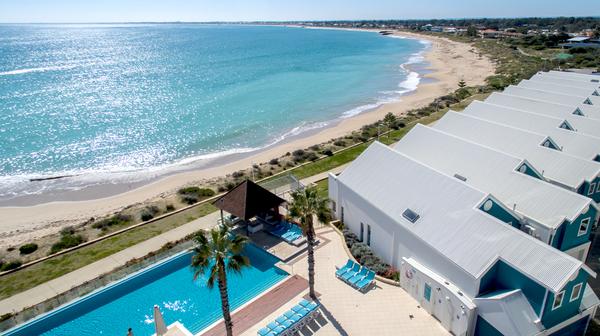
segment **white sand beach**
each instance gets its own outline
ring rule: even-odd
[[[419,85],[417,90],[398,101],[384,105],[374,110],[343,120],[337,124],[301,138],[268,148],[253,155],[221,166],[184,172],[169,176],[127,192],[104,198],[82,201],[54,202],[24,207],[0,207],[0,216],[2,222],[0,229],[0,247],[31,240],[57,231],[60,227],[84,221],[92,217],[98,217],[112,213],[130,205],[136,204],[172,193],[180,187],[191,182],[222,176],[248,167],[254,163],[266,161],[297,149],[303,148],[348,134],[366,124],[372,123],[382,118],[388,111],[400,116],[411,109],[427,105],[436,98],[453,91],[458,87],[458,82],[462,79],[469,85],[483,84],[486,77],[494,73],[494,64],[486,57],[481,55],[468,44],[460,43],[441,38],[408,33],[395,33],[401,36],[431,41],[431,48],[424,54],[425,60],[431,64],[431,72],[423,77],[436,79]]]

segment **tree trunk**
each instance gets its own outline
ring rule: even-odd
[[[227,284],[227,278],[225,270],[225,266],[223,261],[220,261],[220,267],[218,278],[218,285],[220,293],[221,298],[221,302],[222,312],[224,320],[226,331],[227,336],[233,336],[233,332],[232,329],[233,325],[230,313],[230,309],[228,297]]]
[[[312,215],[306,218],[307,233],[306,231],[307,241],[307,258],[308,262],[309,292],[310,297],[314,300],[317,299],[314,287],[315,281],[314,262],[315,264],[314,255],[315,233],[313,224]]]

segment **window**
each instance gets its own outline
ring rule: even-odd
[[[588,191],[588,195],[592,195],[595,191],[596,185],[596,183],[592,183],[591,182],[590,187]]]
[[[360,226],[360,234],[359,238],[361,239],[358,239],[362,242],[364,238],[364,225],[361,221]]]
[[[415,223],[420,217],[417,213],[410,209],[406,209],[403,213],[403,217],[413,223]]]
[[[583,103],[587,105],[593,105],[590,99],[588,99],[590,98],[586,99]]]
[[[425,284],[424,289],[424,295],[423,293],[424,298],[428,301],[430,301],[431,297],[431,288],[429,284]]]
[[[371,226],[369,225],[367,225],[367,245],[370,246],[371,242]]]
[[[342,205],[341,210],[341,214],[340,219],[341,217],[341,223],[344,224],[344,208]]]
[[[583,116],[583,115],[582,111],[578,108],[573,112],[573,114],[581,116]]]
[[[578,299],[579,299],[581,293],[582,283],[578,284],[573,287],[570,299],[570,302],[574,301]]]
[[[562,306],[563,299],[564,297],[565,291],[562,291],[557,294],[556,295],[552,306],[552,310],[554,310]]]
[[[596,192],[599,193],[600,193],[600,183],[597,183],[597,188]]]
[[[590,221],[590,217],[583,219],[582,220],[579,228],[578,235],[579,236],[585,235],[587,233]]]
[[[336,202],[332,200],[331,203],[331,207],[334,213],[335,211],[336,213],[336,207],[337,209]]]

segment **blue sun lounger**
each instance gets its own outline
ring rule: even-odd
[[[278,317],[264,328],[262,328],[257,332],[258,336],[273,336],[290,335],[305,326],[308,321],[317,316],[319,305],[313,302],[310,302],[306,300],[302,300],[299,304],[295,306],[290,310]]]
[[[354,286],[360,281],[364,279],[367,275],[369,271],[367,268],[363,267],[362,267],[359,273],[347,280],[348,283]]]
[[[375,274],[376,273],[370,270],[369,270],[367,275],[363,279],[359,281],[354,285],[359,291],[364,292],[370,285],[374,283]]]
[[[345,281],[347,281],[351,278],[359,273],[360,269],[361,266],[359,264],[355,263],[350,270],[349,270],[339,277],[340,278]]]
[[[352,267],[355,263],[351,260],[349,259],[345,265],[337,270],[336,272],[336,276],[338,276],[338,277],[342,275],[352,268]]]

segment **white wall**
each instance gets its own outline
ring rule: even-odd
[[[365,223],[365,240],[366,238],[366,224],[371,224],[371,247],[375,254],[397,269],[401,268],[402,257],[412,258],[459,287],[468,296],[473,297],[477,295],[478,287],[478,281],[465,271],[453,263],[406,228],[401,225],[337,180],[330,178],[330,185],[337,184],[330,191],[330,198],[336,200],[338,209],[344,208],[344,225],[356,234],[360,236],[360,222]]]

